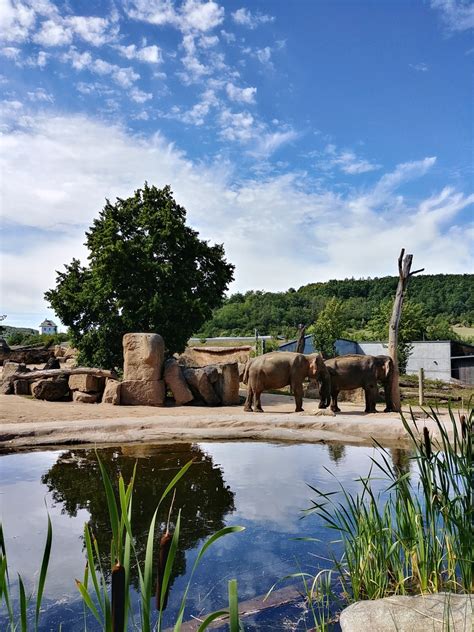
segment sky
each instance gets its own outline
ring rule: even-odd
[[[7,315],[6,324],[36,328],[45,317],[56,318],[42,296],[55,285],[56,272],[74,257],[87,261],[83,235],[109,198],[128,197],[146,181],[159,187],[169,184],[178,203],[187,209],[188,223],[211,243],[224,243],[227,259],[237,266],[230,292],[256,289],[279,291],[327,279],[393,275],[401,247],[414,254],[414,265],[429,274],[473,272],[473,119],[474,3],[461,0],[267,0],[263,1],[142,0],[102,1],[0,0],[1,204],[2,208],[1,313]]]

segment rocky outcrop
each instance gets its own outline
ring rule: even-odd
[[[35,398],[50,401],[55,401],[62,400],[69,396],[69,392],[68,379],[60,377],[59,378],[47,379],[41,379],[36,381],[31,384],[31,393]]]
[[[194,398],[192,393],[185,379],[181,368],[175,358],[170,358],[165,362],[164,371],[164,377],[166,385],[171,391],[175,400],[176,404],[181,405],[191,402]]]
[[[74,374],[69,376],[69,388],[73,391],[80,391],[86,393],[100,393],[104,389],[105,381],[103,377],[87,374]]]
[[[77,402],[91,404],[97,403],[99,400],[99,393],[90,393],[78,391],[73,391],[72,398],[74,402]]]
[[[125,380],[121,382],[120,393],[120,400],[122,405],[162,406],[165,402],[165,384],[163,380]]]
[[[102,397],[102,403],[104,403],[116,405],[120,405],[121,401],[120,400],[121,382],[111,379],[107,379],[105,385],[104,391]]]
[[[370,631],[385,632],[443,632],[447,630],[454,632],[472,632],[472,595],[462,595],[447,593],[436,593],[438,594],[419,595],[411,597],[407,596],[396,596],[370,601],[358,601],[347,608],[340,614],[340,623],[342,632],[366,632]]]
[[[124,364],[124,380],[129,381],[143,380],[148,381],[157,381],[162,379],[162,374],[164,362],[164,340],[159,334],[149,333],[129,333],[124,335],[123,340]]]
[[[216,391],[223,406],[230,405],[236,405],[240,403],[239,388],[239,370],[237,362],[218,365],[218,378]]]
[[[184,376],[195,398],[206,403],[207,405],[214,406],[221,404],[220,399],[216,393],[210,380],[207,372],[201,368],[188,368],[184,370]]]

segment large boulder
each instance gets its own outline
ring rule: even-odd
[[[124,335],[123,340],[124,364],[124,380],[129,381],[143,380],[148,381],[161,381],[164,361],[164,340],[159,334],[149,333],[130,333]]]
[[[50,401],[56,401],[65,399],[69,394],[69,388],[67,379],[63,378],[54,378],[52,379],[41,379],[32,383],[31,388],[31,393],[35,398]]]
[[[78,391],[73,391],[73,401],[82,403],[93,404],[98,402],[99,397],[98,393],[90,393]]]
[[[171,391],[176,402],[176,404],[181,405],[191,402],[194,398],[192,393],[186,382],[180,366],[177,362],[175,358],[170,358],[165,362],[164,371],[164,375],[165,383]]]
[[[16,395],[30,395],[30,384],[28,380],[24,379],[15,379],[13,382],[13,393]]]
[[[165,401],[165,384],[163,380],[125,380],[121,382],[120,391],[120,400],[122,405],[162,406]]]
[[[219,377],[217,384],[217,392],[223,405],[237,405],[240,403],[239,388],[239,381],[240,383],[238,363],[232,363],[218,365]]]
[[[104,389],[105,379],[91,374],[74,374],[69,376],[69,386],[70,390],[75,391],[80,391],[85,392],[96,393],[100,392]]]
[[[13,374],[27,372],[28,370],[25,364],[16,362],[6,361],[3,365],[3,369],[2,376],[3,380],[10,378]]]
[[[102,403],[112,404],[115,405],[120,405],[121,401],[120,400],[121,382],[108,378],[106,381],[104,391],[102,397]]]
[[[57,369],[61,368],[59,360],[53,355],[51,355],[51,356],[47,361],[43,368],[43,370]]]
[[[367,632],[373,630],[379,632],[443,632],[448,629],[453,632],[472,632],[472,595],[466,595],[446,593],[411,596],[394,596],[372,601],[358,601],[341,612],[340,621],[342,632]]]
[[[201,368],[188,368],[184,370],[184,376],[193,394],[196,398],[204,401],[207,405],[214,406],[219,405],[221,402],[210,381],[207,373]]]

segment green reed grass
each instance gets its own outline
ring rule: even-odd
[[[192,465],[190,460],[174,477],[163,492],[154,513],[149,527],[144,561],[139,558],[135,546],[132,524],[133,491],[136,477],[136,466],[128,484],[119,476],[116,491],[103,464],[97,455],[107,505],[112,536],[110,546],[110,563],[112,595],[105,570],[102,565],[102,558],[97,540],[88,523],[84,527],[84,538],[86,554],[86,563],[82,580],[75,581],[85,607],[97,621],[104,632],[124,632],[129,629],[144,632],[161,632],[165,598],[169,586],[175,557],[178,549],[181,525],[181,512],[178,513],[164,571],[161,589],[161,596],[157,621],[153,624],[152,607],[153,586],[152,579],[156,555],[154,549],[156,520],[163,502]],[[29,609],[33,596],[27,596],[22,578],[18,574],[19,610],[13,608],[6,550],[2,527],[0,523],[0,604],[5,603],[11,632],[18,631],[38,630],[43,592],[47,577],[52,541],[52,525],[48,514],[48,525],[46,541],[36,594],[34,628],[29,625]],[[201,547],[191,572],[189,580],[183,595],[174,628],[175,632],[181,630],[187,600],[194,574],[207,549],[223,536],[244,530],[241,526],[228,526],[213,534]],[[229,583],[229,609],[210,614],[201,624],[198,630],[203,631],[215,620],[223,617],[228,618],[231,632],[242,630],[238,609],[237,582],[232,579]],[[137,568],[139,580],[139,622],[135,620],[135,613],[131,611],[130,590],[130,570],[132,563]],[[83,630],[87,630],[86,615]]]
[[[428,416],[435,422],[439,439],[434,441],[426,429],[420,434],[412,413],[412,426],[402,415],[402,421],[412,443],[413,459],[418,465],[419,479],[415,484],[409,472],[401,474],[391,463],[388,452],[379,445],[381,455],[373,460],[368,476],[360,479],[361,490],[354,494],[347,492],[341,483],[338,490],[329,492],[310,487],[318,496],[307,513],[316,512],[330,529],[338,532],[343,548],[343,556],[335,564],[347,600],[374,599],[397,594],[415,594],[445,591],[470,593],[473,589],[474,514],[473,509],[474,456],[473,451],[473,409],[461,420],[455,418],[453,411],[449,409],[449,425],[452,431],[452,439],[436,412],[431,410]],[[387,480],[388,485],[382,494],[376,494],[373,488],[374,474]]]

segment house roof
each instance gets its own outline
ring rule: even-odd
[[[56,324],[52,321],[48,319],[46,319],[38,326],[41,327],[56,327]]]

